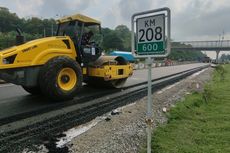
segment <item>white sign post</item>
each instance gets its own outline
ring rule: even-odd
[[[152,101],[153,103],[152,94],[152,68],[153,58],[156,57],[166,57],[170,52],[171,47],[170,44],[170,32],[171,20],[170,9],[168,8],[162,8],[154,10],[153,10],[137,13],[136,13],[132,16],[131,23],[132,29],[131,42],[132,52],[135,58],[146,58],[146,63],[148,66],[148,93],[146,122],[147,126],[147,153],[151,153],[151,136],[153,120],[152,117]],[[136,31],[134,28],[136,25]]]

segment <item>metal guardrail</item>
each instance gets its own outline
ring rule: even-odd
[[[187,49],[192,50],[201,50],[218,51],[230,51],[230,40],[220,40],[222,41],[216,40],[218,41],[188,41],[176,42],[172,42],[172,49],[181,50],[186,50],[184,49],[189,50]],[[181,45],[179,46],[176,45]]]

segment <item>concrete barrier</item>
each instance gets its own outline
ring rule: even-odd
[[[199,63],[197,62],[192,62],[188,61],[184,62],[172,61],[168,63],[166,63],[163,61],[157,61],[153,63],[152,66],[153,67],[162,67],[169,66],[182,65],[186,64]],[[138,62],[140,63],[137,63],[133,64],[134,71],[135,70],[142,69],[146,69],[147,67],[148,66],[144,63]]]

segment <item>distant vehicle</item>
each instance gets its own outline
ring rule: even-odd
[[[112,51],[108,54],[111,56],[120,56],[124,58],[126,60],[132,63],[135,62],[135,59],[133,55],[132,56],[132,52],[122,51]]]
[[[205,63],[210,63],[211,62],[211,58],[207,56],[206,56],[202,58],[202,62]]]
[[[172,66],[173,65],[173,61],[170,59],[165,58],[164,61],[165,66]]]

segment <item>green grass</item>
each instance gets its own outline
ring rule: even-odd
[[[185,97],[185,100],[179,103],[167,114],[168,118],[168,123],[156,129],[154,132],[152,143],[152,148],[154,153],[230,153],[230,65],[224,66],[225,73],[223,78],[223,74],[218,71],[214,71],[212,81],[208,84],[207,84],[203,93],[194,93]]]

